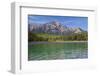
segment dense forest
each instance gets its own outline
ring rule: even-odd
[[[88,39],[88,37],[87,32],[80,33],[76,34],[68,35],[54,35],[41,33],[37,34],[29,32],[28,33],[28,40],[29,42],[34,41],[87,41]]]

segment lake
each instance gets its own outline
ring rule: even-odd
[[[64,59],[81,59],[88,58],[88,46],[87,42],[66,42],[62,43],[64,42],[58,43],[54,42],[56,43],[48,43],[50,42],[44,43],[38,43],[34,42],[30,44],[28,44],[28,59],[29,61],[34,60],[49,60]]]

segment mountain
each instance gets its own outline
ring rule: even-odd
[[[28,25],[28,31],[35,33],[46,33],[50,34],[63,35],[68,35],[76,33],[80,33],[85,32],[84,30],[78,27],[79,28],[73,28],[65,26],[64,26],[60,23],[57,21],[53,21],[48,23],[43,24],[39,24],[33,23]]]

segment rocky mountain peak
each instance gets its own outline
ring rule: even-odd
[[[45,23],[45,24],[41,24],[41,25],[39,24],[39,27],[38,24],[30,24],[29,28],[31,28],[31,32],[33,32],[33,33],[49,33],[49,34],[68,35],[68,34],[73,34],[73,33],[81,33],[85,31],[78,27],[78,28],[71,28],[71,27],[66,27],[64,26],[59,22],[58,21],[52,21],[53,22]],[[30,27],[31,26],[31,27]]]
[[[84,31],[82,29],[78,27],[79,28],[76,28],[74,33],[82,33]]]

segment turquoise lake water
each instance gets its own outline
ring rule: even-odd
[[[29,61],[34,60],[49,60],[64,59],[81,59],[88,58],[88,47],[87,42],[72,42],[70,43],[47,43],[33,44],[28,45],[28,59]]]

